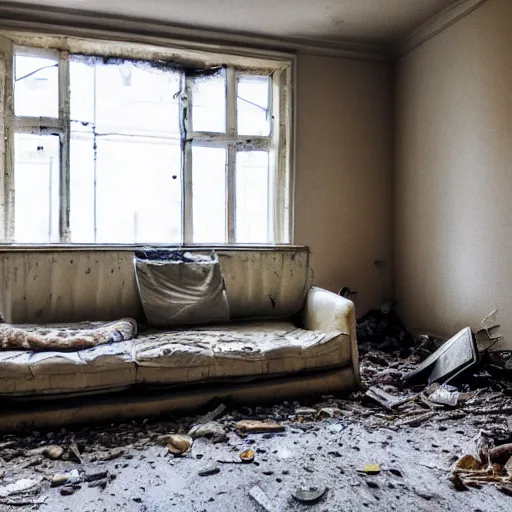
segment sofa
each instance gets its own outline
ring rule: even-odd
[[[329,393],[356,389],[360,383],[353,303],[343,297],[311,285],[310,253],[307,247],[289,246],[269,249],[221,249],[217,251],[225,282],[231,317],[228,324],[166,329],[143,327],[134,338],[80,350],[62,351],[0,350],[0,400],[6,413],[0,423],[2,429],[58,424],[89,419],[156,414],[174,409],[197,408],[214,399],[242,401],[281,398],[295,395]],[[19,324],[34,323],[42,324],[81,320],[112,320],[124,315],[145,322],[133,275],[132,253],[112,250],[92,255],[82,251],[62,252],[49,258],[47,251],[38,252],[5,252],[0,254],[0,276],[5,282],[2,306],[8,321]],[[90,274],[97,270],[98,286],[105,286],[101,274],[115,265],[117,270],[103,276],[114,286],[122,276],[125,297],[116,310],[110,305],[107,319],[95,314],[102,299],[91,293]],[[46,293],[52,296],[41,309],[37,302],[44,293],[34,282],[40,278],[33,265],[52,275]],[[52,303],[54,287],[60,287],[60,304],[73,300],[73,307],[64,312]],[[24,294],[22,310],[16,296]],[[84,294],[76,294],[76,287],[83,287]],[[76,277],[69,281],[70,271]]]

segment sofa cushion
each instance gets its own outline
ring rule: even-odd
[[[339,332],[328,333],[298,329],[290,322],[278,322],[266,321],[178,331],[153,333],[141,336],[134,341],[134,359],[138,367],[137,376],[139,382],[159,384],[196,382],[214,379],[219,380],[237,377],[259,377],[265,375],[276,375],[317,368],[338,366],[350,362],[350,344],[347,334]]]
[[[125,387],[136,382],[136,368],[132,360],[132,349],[133,341],[130,340],[72,352],[48,351],[41,352],[25,351],[0,351],[0,394],[11,395],[88,392]]]
[[[311,286],[312,275],[309,266],[309,250],[304,247],[289,247],[264,250],[234,250],[218,251],[221,268],[225,282],[231,317],[241,319],[260,319],[265,318],[280,319],[288,317],[297,313],[303,308],[306,295]]]

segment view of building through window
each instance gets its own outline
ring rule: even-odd
[[[182,70],[156,65],[150,61],[135,61],[71,55],[66,62],[69,87],[69,102],[63,106],[58,52],[46,55],[24,48],[14,54],[14,114],[16,119],[25,119],[29,129],[16,130],[14,153],[15,195],[14,241],[20,243],[56,243],[62,240],[59,204],[63,195],[67,195],[69,208],[68,243],[183,243],[271,243],[273,178],[269,155],[272,144],[272,82],[269,75],[249,74],[235,70],[235,97],[229,98],[226,66],[208,75],[187,77]],[[66,119],[69,159],[61,159],[58,132],[30,129],[30,121],[38,118]],[[228,213],[230,201],[235,221],[230,235]],[[61,179],[61,165],[69,165],[68,181]],[[191,234],[191,240],[186,240],[185,231]]]

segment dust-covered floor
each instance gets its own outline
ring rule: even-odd
[[[0,446],[1,465],[0,510],[76,511],[91,512],[104,511],[284,511],[289,510],[354,511],[365,510],[435,511],[439,510],[507,512],[512,509],[512,498],[490,485],[462,492],[456,490],[448,478],[454,463],[462,454],[475,452],[475,438],[481,429],[507,429],[506,416],[468,415],[457,420],[446,417],[432,418],[416,427],[397,425],[374,418],[378,410],[331,398],[316,407],[317,412],[309,417],[307,409],[297,411],[299,404],[287,403],[268,409],[226,410],[214,423],[217,439],[197,438],[187,453],[177,457],[169,453],[164,436],[172,432],[186,432],[195,418],[118,422],[114,424],[50,432],[32,432],[23,437],[3,436]],[[244,418],[275,420],[284,426],[284,432],[238,435],[235,423]],[[328,489],[316,504],[303,504],[292,497],[297,488]],[[59,473],[76,476],[65,485],[51,486],[51,480]],[[253,462],[241,462],[239,453],[249,448],[255,453]],[[6,496],[6,492],[21,481],[20,487],[34,485],[25,492]],[[368,464],[380,464],[379,474],[368,474],[363,471]],[[78,449],[81,464],[69,449],[70,445]]]
[[[397,334],[360,343],[363,389],[344,397],[324,396],[312,402],[286,402],[272,406],[232,407],[214,403],[202,416],[117,421],[106,425],[84,426],[0,436],[0,511],[20,510],[85,512],[252,511],[268,512],[293,511],[415,511],[507,512],[512,510],[512,353],[482,353],[478,364],[469,368],[453,387],[421,384],[411,387],[404,385],[406,375],[440,345],[427,336],[406,344]],[[247,433],[247,422],[264,422],[260,432]]]

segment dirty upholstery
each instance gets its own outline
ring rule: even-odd
[[[130,318],[107,323],[103,322],[85,322],[63,325],[15,325],[0,323],[0,350],[32,349],[36,351],[59,350],[78,350],[131,339],[137,335],[137,323]]]
[[[343,377],[340,387],[351,389],[359,383],[353,303],[337,295],[311,286],[307,250],[294,255],[288,251],[262,252],[261,258],[252,251],[248,254],[221,255],[230,308],[234,322],[223,326],[141,334],[137,338],[71,352],[18,350],[0,351],[0,395],[80,394],[127,388],[133,386],[177,386],[205,382],[245,382],[264,377],[291,376],[339,368]],[[304,325],[300,330],[290,322],[289,316],[301,311]],[[260,261],[260,272],[255,264]]]
[[[159,385],[174,385],[213,381],[229,382],[234,379],[284,375],[309,370],[345,366],[351,362],[351,345],[349,335],[340,331],[321,332],[298,329],[290,322],[267,322],[220,326],[216,328],[165,332],[154,332],[131,340],[73,352],[46,352],[12,351],[0,352],[0,394],[71,393],[89,392],[128,387],[136,384]]]

